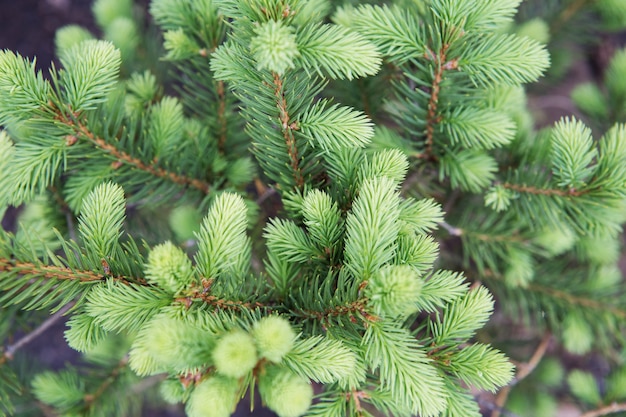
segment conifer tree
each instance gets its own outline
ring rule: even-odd
[[[0,414],[18,415],[29,400],[64,416],[123,416],[137,414],[150,387],[158,384],[160,399],[182,404],[188,417],[230,416],[241,399],[258,391],[263,404],[281,417],[400,416],[480,417],[478,392],[503,390],[493,402],[493,413],[503,411],[509,389],[531,372],[515,366],[498,347],[497,328],[487,324],[496,304],[514,320],[547,335],[540,347],[553,336],[571,353],[603,352],[620,366],[626,304],[617,263],[621,228],[626,218],[626,127],[622,124],[623,102],[620,54],[607,74],[607,103],[599,89],[583,85],[575,94],[576,103],[603,122],[599,140],[582,121],[566,117],[547,130],[535,132],[523,85],[537,80],[550,66],[546,46],[511,26],[521,0],[441,0],[341,5],[319,0],[151,0],[149,13],[163,35],[162,65],[149,58],[154,42],[142,32],[143,19],[130,0],[96,0],[93,12],[105,41],[74,25],[58,32],[56,42],[61,68],[51,67],[49,80],[35,70],[34,62],[11,51],[0,51],[0,215],[9,206],[24,206],[16,232],[0,230],[0,316],[5,347],[0,358]],[[19,350],[32,336],[11,342],[18,329],[66,316],[68,346],[82,353],[87,365],[35,372],[20,365]],[[572,393],[586,404],[620,403],[625,382],[623,365],[611,374],[608,392],[602,392],[582,369],[566,376]],[[605,4],[595,11],[606,17]]]

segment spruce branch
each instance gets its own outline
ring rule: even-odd
[[[506,183],[499,184],[503,187],[517,192],[530,194],[548,196],[571,197],[579,197],[584,195],[590,192],[590,189],[581,190],[577,190],[574,188],[570,188],[569,190],[565,190],[550,188],[541,188],[533,186],[529,186],[524,184],[517,184],[506,182]]]
[[[87,140],[98,148],[108,153],[118,160],[112,164],[113,169],[120,166],[117,164],[126,164],[159,178],[166,179],[182,186],[190,186],[200,191],[205,194],[209,194],[210,188],[208,183],[200,179],[187,177],[167,170],[166,169],[145,163],[138,158],[134,157],[119,149],[114,145],[106,141],[92,132],[76,115],[71,118],[65,117],[58,115],[63,123],[67,126],[73,129],[76,135]]]
[[[458,68],[458,61],[454,59],[448,62],[447,59],[447,52],[451,44],[446,43],[436,52],[429,50],[425,53],[425,58],[434,61],[435,65],[435,71],[430,88],[430,96],[428,101],[425,133],[426,137],[424,154],[419,157],[429,159],[433,154],[433,146],[435,129],[436,125],[440,123],[442,119],[438,111],[438,107],[441,84],[444,78],[444,71]]]
[[[297,316],[305,318],[311,318],[320,322],[324,327],[328,327],[332,322],[332,318],[343,317],[347,317],[352,321],[359,319],[366,325],[380,320],[380,318],[368,311],[369,307],[367,298],[363,298],[343,305],[338,305],[330,307],[322,311],[300,309],[292,310],[290,311]]]
[[[190,308],[194,300],[198,300],[208,305],[218,311],[253,311],[259,309],[264,309],[271,312],[272,307],[259,302],[246,302],[238,300],[230,300],[218,297],[209,293],[212,285],[212,280],[203,279],[201,287],[195,286],[186,292],[185,296],[177,298],[173,301],[183,304],[186,308]]]
[[[19,262],[9,259],[0,259],[0,271],[5,272],[13,272],[22,275],[30,275],[39,276],[47,279],[62,280],[77,280],[81,282],[89,282],[100,281],[104,279],[103,275],[89,271],[77,271],[73,269],[46,265],[38,265],[28,262]]]
[[[290,163],[296,186],[301,190],[304,186],[304,177],[300,165],[300,159],[294,135],[294,131],[299,129],[297,122],[291,120],[288,109],[288,104],[284,92],[284,78],[279,74],[273,71],[272,75],[273,79],[274,94],[279,112],[279,118],[281,129],[285,142],[290,160]]]
[[[36,264],[29,262],[20,262],[10,259],[0,258],[0,272],[12,273],[25,276],[42,278],[50,280],[69,281],[78,281],[82,283],[87,283],[104,281],[106,277],[125,284],[136,283],[142,285],[147,285],[147,283],[143,278],[139,277],[112,276],[106,273],[104,266],[102,273],[98,273],[88,270],[78,270],[74,268]],[[37,283],[28,281],[28,284],[34,285]]]

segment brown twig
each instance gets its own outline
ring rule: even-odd
[[[551,333],[546,332],[530,359],[525,363],[517,365],[518,371],[514,379],[498,393],[495,402],[495,406],[490,417],[500,417],[501,411],[506,403],[512,387],[528,376],[537,366],[547,351],[551,338]]]
[[[585,6],[589,3],[596,1],[594,0],[578,0],[569,4],[558,16],[553,23],[550,32],[552,36],[559,31],[560,31],[563,26]]]
[[[299,163],[298,151],[293,131],[297,129],[297,124],[291,121],[287,107],[287,103],[284,95],[283,86],[283,81],[279,74],[275,73],[273,74],[274,94],[276,98],[279,111],[279,116],[282,133],[285,141],[290,159],[290,163],[295,180],[296,186],[301,189],[304,185],[304,178]]]
[[[74,270],[74,269],[48,265],[38,265],[28,262],[18,262],[8,259],[0,258],[0,272],[16,272],[21,275],[31,274],[49,279],[66,280],[78,280],[82,282],[87,282],[102,281],[106,275],[96,273],[88,270]],[[115,280],[127,284],[131,282],[127,278],[120,276],[110,276]],[[135,277],[131,281],[142,285],[148,284],[144,279]]]
[[[138,158],[133,157],[125,152],[118,149],[113,145],[107,142],[90,131],[85,125],[80,122],[75,122],[74,126],[76,133],[90,141],[90,142],[113,156],[121,163],[133,166],[138,169],[149,173],[154,176],[167,179],[182,186],[190,186],[199,190],[205,194],[209,194],[209,184],[204,181],[194,178],[183,176],[156,166],[146,164]]]
[[[455,59],[447,62],[447,52],[450,45],[445,43],[437,53],[428,50],[425,56],[429,59],[435,61],[436,68],[430,89],[430,96],[427,108],[428,110],[426,120],[426,133],[425,150],[423,154],[419,154],[420,158],[430,159],[433,155],[434,136],[435,126],[442,120],[438,113],[438,104],[441,85],[445,71],[458,68],[458,63]]]
[[[599,417],[604,416],[610,414],[626,411],[626,403],[612,403],[612,404],[599,408],[595,410],[589,411],[581,415],[580,417]]]
[[[305,310],[294,310],[292,312],[298,315],[314,319],[319,321],[322,323],[329,323],[332,317],[349,316],[351,321],[357,321],[355,316],[359,316],[367,323],[374,322],[379,320],[378,316],[373,315],[367,311],[367,299],[363,298],[347,304],[346,305],[334,306],[323,311]]]
[[[60,122],[71,128],[75,134],[66,136],[66,145],[71,146],[78,142],[79,137],[83,137],[96,146],[114,156],[118,160],[111,165],[118,167],[124,164],[130,165],[138,169],[149,173],[154,176],[167,179],[183,186],[190,186],[199,190],[205,194],[209,194],[209,184],[196,178],[191,178],[177,174],[155,166],[146,164],[138,158],[133,157],[127,153],[118,149],[113,145],[107,142],[90,131],[87,126],[80,121],[78,113],[73,112],[71,108],[66,109],[69,115],[65,111],[56,108],[56,119]]]
[[[69,302],[55,313],[52,315],[32,331],[25,335],[13,344],[6,347],[0,359],[0,365],[10,360],[12,360],[16,352],[42,334],[49,328],[62,318],[64,314],[74,306],[75,302]]]
[[[218,122],[218,148],[221,153],[224,153],[226,144],[228,128],[228,122],[226,116],[226,96],[225,85],[223,81],[216,81],[216,87],[218,98],[217,120]]]
[[[573,188],[566,191],[562,190],[554,189],[544,189],[531,186],[516,184],[508,183],[504,183],[500,185],[507,189],[523,193],[538,195],[550,196],[573,197],[578,197],[588,193],[588,190],[579,191]]]
[[[194,300],[199,300],[221,310],[253,310],[257,308],[268,308],[268,306],[258,302],[253,303],[236,300],[228,300],[220,298],[210,294],[210,289],[213,283],[213,279],[202,279],[202,287],[194,286],[186,293],[184,297],[179,297],[174,301],[184,304],[188,309]]]
[[[127,367],[128,363],[128,357],[124,357],[118,364],[111,372],[107,378],[103,381],[93,393],[85,394],[84,399],[86,409],[90,408],[98,398],[100,398],[105,391],[112,385],[121,373],[123,369]]]

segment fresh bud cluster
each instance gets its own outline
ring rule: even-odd
[[[155,246],[150,253],[145,271],[147,280],[152,283],[174,294],[189,286],[193,279],[193,267],[191,261],[183,251],[172,243],[168,241],[162,244]]]
[[[300,417],[307,411],[311,404],[313,396],[313,390],[309,381],[293,373],[287,369],[277,366],[270,366],[266,371],[266,373],[259,378],[259,391],[267,407],[274,411],[280,417]]]

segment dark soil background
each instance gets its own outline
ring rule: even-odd
[[[98,33],[91,14],[91,0],[0,0],[0,49],[10,49],[30,58],[37,57],[37,67],[45,72],[54,58],[54,34],[59,27],[72,23],[87,27],[94,33]],[[542,87],[541,96],[532,97],[532,90],[528,101],[535,111],[538,123],[542,125],[550,124],[562,116],[576,114],[576,110],[569,99],[569,91],[581,81],[600,78],[610,58],[615,50],[626,45],[626,34],[604,36],[600,44],[582,52],[583,59],[570,72],[565,81],[556,86],[546,88]],[[67,347],[63,336],[64,324],[60,323],[46,332],[24,350],[26,354],[36,358],[45,366],[57,369],[63,367],[67,362],[76,363],[79,359],[79,355]],[[156,409],[145,409],[143,416],[168,417],[184,416],[182,408],[174,406],[163,406]],[[250,416],[263,417],[272,417],[274,413],[258,408],[253,414],[249,410],[249,403],[243,400],[235,416],[240,417]],[[12,208],[2,220],[2,226],[9,231],[13,228],[16,210]],[[579,414],[576,410],[561,409],[559,416],[574,416]],[[150,0],[142,0],[135,2],[145,6]],[[626,263],[623,259],[622,266],[626,271]]]

